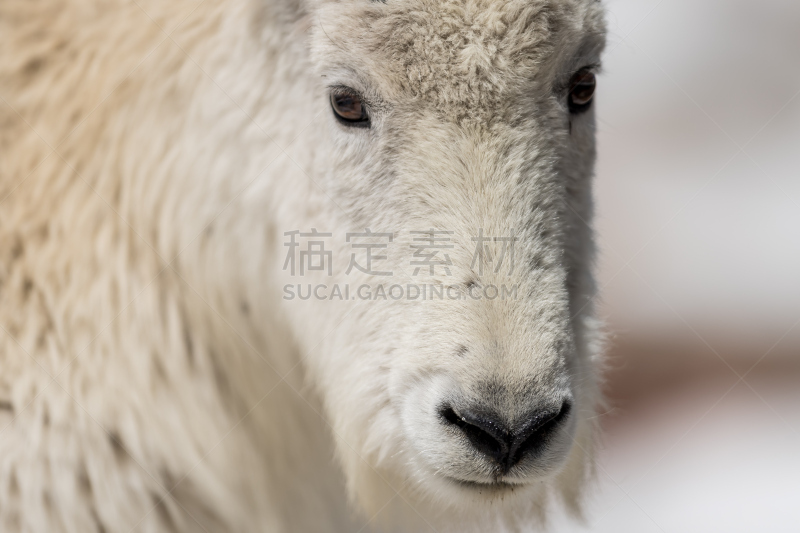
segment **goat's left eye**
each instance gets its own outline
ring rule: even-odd
[[[356,127],[369,127],[370,121],[364,104],[360,95],[352,90],[336,90],[331,93],[330,98],[331,106],[337,119],[344,125]]]
[[[587,69],[583,69],[574,75],[570,82],[570,90],[568,98],[569,108],[570,112],[574,114],[580,113],[588,110],[591,106],[595,92],[597,83],[595,74]]]

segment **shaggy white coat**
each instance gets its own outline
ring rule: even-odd
[[[594,160],[594,115],[569,115],[565,87],[575,70],[599,62],[604,30],[600,6],[594,0],[357,0],[296,2],[289,0],[4,0],[0,5],[0,528],[5,532],[217,532],[406,531],[516,531],[536,527],[554,495],[574,510],[590,472],[598,394],[595,359],[600,350],[593,318],[591,177]],[[514,301],[346,302],[283,300],[283,285],[298,282],[284,268],[284,231],[332,231],[335,243],[364,228],[396,234],[387,263],[395,266],[393,283],[475,282],[469,245],[452,250],[452,278],[412,274],[407,259],[412,230],[453,230],[453,241],[467,245],[480,227],[489,236],[518,232],[517,267],[511,279],[487,273],[477,281],[518,284],[520,298]],[[487,378],[512,391],[496,401],[513,415],[515,390],[568,391],[574,399],[572,443],[530,480],[512,490],[458,486],[446,477],[468,472],[463,442],[443,431],[434,414],[441,396],[456,388],[476,395]],[[371,101],[372,129],[343,128],[331,115],[327,90],[332,84],[357,88]],[[351,254],[341,246],[334,256],[334,280],[309,272],[301,283],[376,283],[358,270],[344,276]]]

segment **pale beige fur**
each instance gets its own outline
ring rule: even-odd
[[[0,532],[259,531],[523,531],[542,526],[545,509],[558,498],[577,514],[581,491],[590,476],[597,404],[598,333],[593,318],[591,173],[594,161],[593,112],[572,117],[566,108],[565,86],[576,69],[598,63],[604,34],[601,9],[594,0],[359,0],[294,2],[289,0],[3,0],[0,14]],[[479,228],[496,235],[519,231],[519,266],[512,278],[522,296],[515,301],[357,302],[286,301],[283,286],[298,281],[283,269],[286,231],[332,231],[337,239],[365,228],[398,234],[389,258],[398,282],[463,283],[475,279],[467,249],[453,250],[453,279],[411,275],[406,256],[413,230],[446,229],[467,244]],[[522,393],[575,398],[569,442],[534,470],[517,473],[515,489],[460,485],[452,480],[481,471],[479,459],[461,464],[465,445],[436,419],[437,401],[454,390],[480,397],[486,379],[507,387],[496,404],[515,417]],[[373,128],[352,132],[335,121],[329,108],[328,85],[350,85],[372,100]],[[336,280],[356,286],[377,280],[357,271],[344,278],[350,255],[341,249],[334,257]],[[333,283],[312,271],[302,282]],[[486,273],[481,283],[504,282]]]

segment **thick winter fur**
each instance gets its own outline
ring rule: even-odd
[[[590,474],[598,393],[596,372],[597,336],[592,307],[591,177],[594,158],[594,113],[571,116],[566,105],[568,79],[580,68],[598,64],[604,32],[600,5],[593,0],[344,0],[340,1],[244,0],[3,0],[0,7],[0,526],[3,532],[354,531],[524,531],[540,527],[546,508],[559,498],[577,513],[581,489]],[[479,403],[514,421],[533,407],[559,404],[566,399],[574,404],[568,422],[543,453],[500,477],[439,414],[445,403]],[[380,270],[393,270],[392,284],[518,285],[517,299],[330,301],[285,299],[285,284],[378,284],[387,280],[351,269],[344,234],[368,229],[395,234]],[[332,231],[333,277],[309,270],[301,279],[285,269],[286,231]],[[409,262],[413,233],[430,229],[453,231],[450,274],[415,272]],[[516,269],[500,274],[471,264],[477,230],[496,237],[516,233]],[[370,129],[345,128],[333,118],[328,95],[331,86],[349,86],[365,94],[373,121]]]

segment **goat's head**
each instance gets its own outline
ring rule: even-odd
[[[592,235],[590,182],[595,156],[593,96],[605,29],[600,5],[594,0],[461,1],[389,0],[385,3],[351,0],[316,5],[311,21],[311,50],[319,85],[317,110],[323,113],[326,125],[315,133],[320,156],[312,177],[326,192],[322,201],[335,204],[338,217],[354,229],[393,233],[392,243],[377,250],[386,260],[372,271],[393,271],[394,281],[351,266],[347,280],[352,287],[400,284],[404,296],[356,303],[338,331],[326,340],[329,355],[312,363],[340,445],[339,451],[355,494],[368,504],[378,478],[409,493],[430,495],[465,509],[517,502],[540,502],[542,493],[559,490],[571,500],[586,471],[596,397],[591,358]],[[441,284],[445,297],[431,296],[431,288]]]

